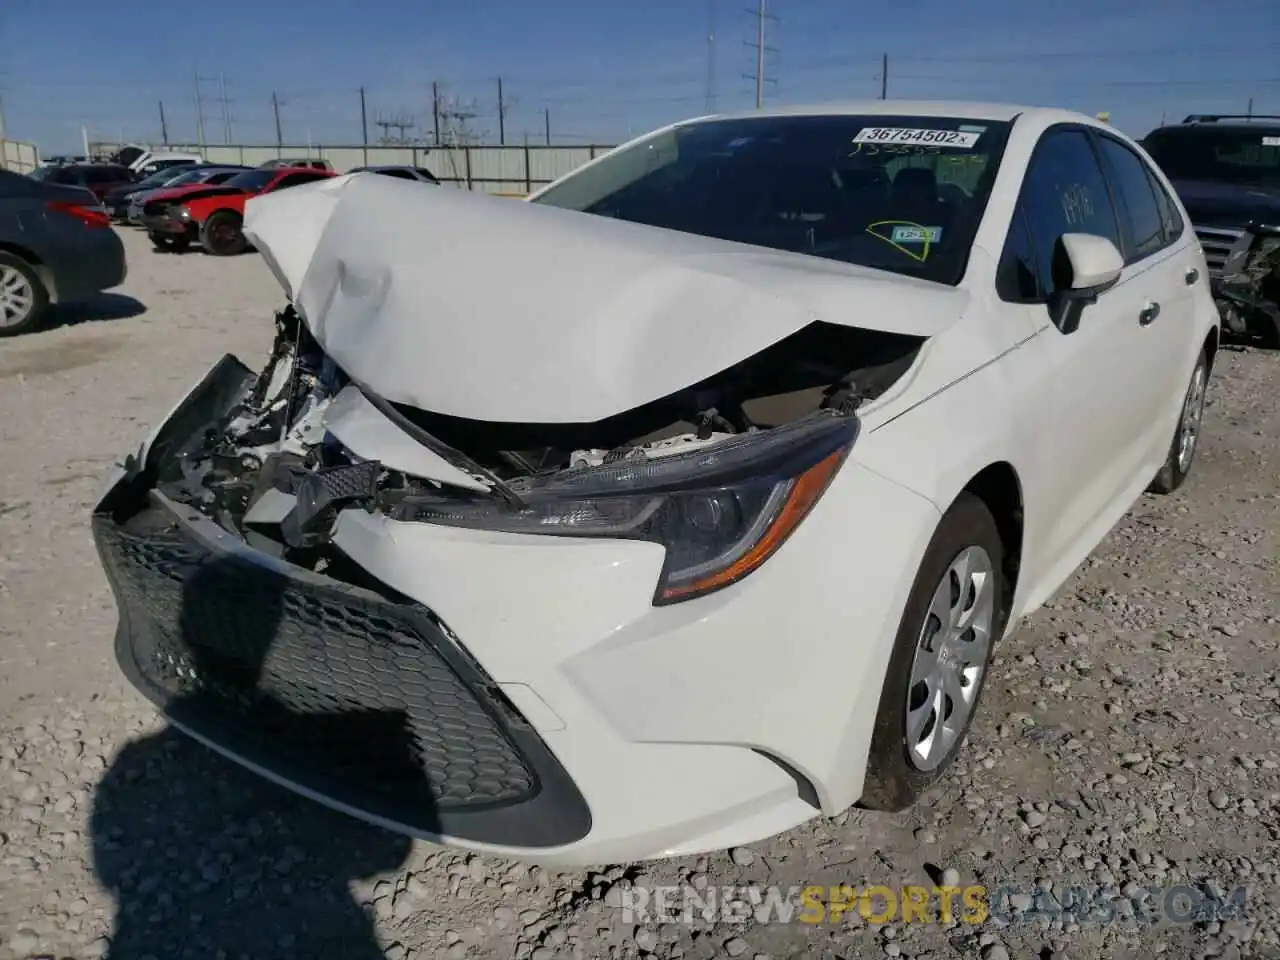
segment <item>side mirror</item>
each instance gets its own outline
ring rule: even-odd
[[[1055,289],[1049,304],[1052,320],[1065,335],[1077,330],[1084,307],[1097,301],[1097,297],[1117,283],[1124,268],[1123,256],[1111,240],[1097,235],[1078,233],[1060,235],[1055,245],[1052,267]]]

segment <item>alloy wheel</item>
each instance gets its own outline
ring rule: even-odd
[[[35,303],[35,293],[28,278],[17,268],[6,264],[0,264],[0,326],[9,327],[19,326],[29,317]]]
[[[995,614],[995,574],[990,556],[982,547],[970,546],[956,555],[935,589],[916,648],[907,693],[905,733],[910,763],[923,772],[934,770],[945,761],[966,729],[974,710],[990,651]]]

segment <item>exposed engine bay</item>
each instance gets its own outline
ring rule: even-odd
[[[242,399],[180,451],[160,485],[168,497],[191,506],[260,549],[297,560],[327,543],[337,512],[352,505],[399,520],[472,523],[450,518],[451,509],[481,510],[489,515],[530,513],[533,501],[572,493],[579,497],[608,468],[652,465],[679,455],[714,447],[726,471],[742,441],[770,432],[778,438],[777,452],[767,450],[763,468],[800,448],[809,449],[818,433],[844,436],[844,450],[853,439],[858,408],[882,393],[910,368],[925,338],[814,323],[760,353],[674,395],[595,423],[571,424],[496,423],[443,416],[387,402],[361,384],[353,383],[323,352],[291,305],[276,315],[277,333],[269,361]],[[343,392],[358,392],[384,418],[473,482],[470,490],[437,478],[413,475],[355,455],[326,427],[326,416]],[[538,532],[573,534],[573,526],[543,517]],[[735,475],[708,476],[708,485],[741,483],[742,466]],[[597,511],[595,535],[605,535],[603,508]],[[583,501],[595,510],[601,499]],[[636,528],[620,526],[619,536]]]
[[[1228,255],[1223,267],[1221,276],[1214,279],[1213,291],[1225,328],[1238,335],[1256,335],[1280,347],[1280,229],[1254,224],[1244,232]]]

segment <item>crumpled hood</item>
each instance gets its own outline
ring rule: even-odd
[[[963,315],[969,296],[954,288],[811,257],[758,248],[534,204],[356,173],[249,200],[244,233],[265,258],[321,346],[348,375],[388,400],[455,417],[525,423],[592,422],[672,394],[734,365],[815,321],[930,337],[948,328]]]

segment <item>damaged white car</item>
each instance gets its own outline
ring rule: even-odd
[[[128,679],[189,735],[288,787],[392,829],[457,846],[554,863],[598,863],[693,853],[752,841],[855,804],[896,810],[918,798],[954,757],[973,719],[993,650],[1019,619],[1045,602],[1145,489],[1171,492],[1191,469],[1218,332],[1203,256],[1169,184],[1131,139],[1081,114],[1006,106],[892,102],[698,119],[666,128],[612,151],[521,203],[356,173],[249,202],[246,231],[286,292],[274,353],[258,375],[232,356],[222,359],[111,478],[94,516],[94,533],[121,612],[116,654]]]

